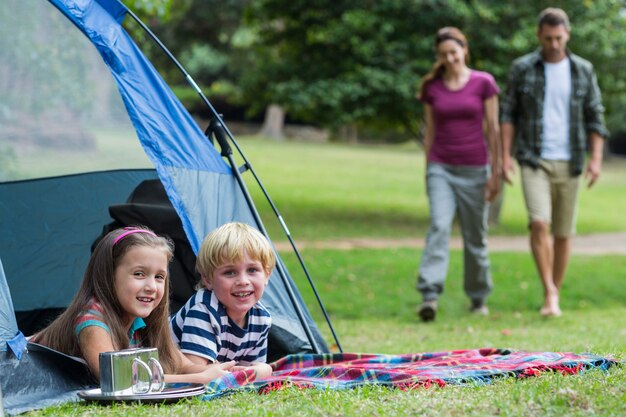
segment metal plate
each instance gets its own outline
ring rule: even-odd
[[[78,392],[78,396],[85,401],[93,401],[102,403],[115,402],[138,402],[165,403],[177,401],[184,398],[189,398],[204,394],[206,390],[206,385],[200,384],[173,383],[175,384],[166,384],[164,390],[159,392],[143,394],[125,395],[111,395],[103,394],[100,388]]]

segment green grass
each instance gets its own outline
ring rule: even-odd
[[[243,138],[238,141],[291,231],[294,238],[304,240],[335,239],[361,237],[410,237],[423,236],[428,226],[428,204],[424,181],[424,156],[418,144],[353,146],[342,144],[324,144],[293,142],[273,142],[255,138]],[[626,230],[626,217],[609,207],[626,207],[626,182],[622,179],[626,168],[626,159],[613,158],[605,162],[604,171],[599,183],[591,189],[584,187],[581,192],[578,219],[579,234],[620,231]],[[491,229],[491,233],[499,235],[526,234],[526,212],[518,176],[512,186],[507,186],[500,225]],[[275,241],[285,240],[273,214],[251,176],[247,175],[246,180],[264,221]]]
[[[623,319],[625,312],[626,286],[622,285],[626,267],[626,258],[615,256],[577,256],[573,258],[563,292],[563,317],[544,320],[538,313],[541,293],[529,254],[501,253],[491,255],[495,288],[489,303],[492,314],[488,317],[469,316],[460,278],[462,265],[460,251],[453,251],[449,275],[438,318],[434,323],[421,323],[414,314],[420,297],[413,287],[420,251],[405,248],[377,250],[304,250],[302,254],[322,296],[345,352],[403,353],[486,347],[502,347],[534,351],[556,351],[587,352],[626,360],[626,324]],[[607,372],[591,371],[575,376],[549,374],[522,380],[507,378],[486,386],[472,385],[461,387],[428,388],[407,392],[376,387],[345,391],[301,391],[290,389],[265,395],[242,393],[206,402],[194,400],[167,406],[139,406],[117,405],[110,407],[76,404],[49,408],[29,415],[53,415],[156,416],[175,415],[196,416],[215,415],[292,416],[403,416],[407,415],[450,416],[586,416],[590,415],[619,416],[626,413],[626,369],[615,367]],[[311,292],[292,255],[285,253],[283,257],[316,321],[328,341],[332,340]]]
[[[540,318],[541,288],[529,253],[492,253],[491,258],[495,289],[489,301],[490,317],[472,317],[467,312],[467,301],[462,291],[462,254],[452,250],[450,269],[437,321],[425,324],[418,321],[414,311],[420,300],[414,286],[421,251],[405,247],[371,250],[302,250],[302,255],[324,301],[345,352],[401,353],[485,347],[508,347],[522,350],[589,352],[626,360],[626,286],[622,285],[626,271],[626,258],[615,256],[573,256],[562,295],[563,318],[547,319]],[[423,155],[416,144],[368,146],[290,142],[278,143],[245,137],[239,141],[290,228],[295,239],[314,240],[360,237],[423,237],[428,224],[427,200],[424,191]],[[266,395],[242,393],[207,402],[194,400],[166,406],[134,405],[97,406],[81,404],[68,404],[30,413],[34,416],[45,415],[163,416],[167,415],[344,416],[430,415],[435,416],[579,416],[598,415],[617,416],[626,414],[626,369],[617,366],[607,372],[593,371],[575,376],[548,375],[522,380],[508,378],[490,385],[420,389],[409,392],[373,387],[338,392],[291,389]],[[626,206],[626,160],[615,159],[607,161],[600,183],[591,190],[582,190],[578,224],[580,233],[626,231],[626,218],[618,209]],[[492,234],[526,234],[525,213],[518,179],[513,187],[507,187],[501,225],[492,230]],[[90,166],[90,160],[98,160],[103,152],[95,151],[85,155],[68,152],[55,159],[39,154],[20,160],[19,169],[32,169],[41,175],[47,169]],[[330,332],[292,253],[281,254],[326,339],[331,342]],[[247,173],[247,182],[274,241],[284,240],[272,213]],[[99,149],[116,148],[121,135],[112,132],[99,136]],[[119,168],[136,157],[121,156],[113,158]]]
[[[415,142],[396,145],[351,145],[332,143],[311,143],[294,141],[276,142],[254,137],[244,137],[237,140],[267,190],[295,239],[304,240],[336,239],[362,237],[416,237],[424,235],[428,226],[428,202],[424,186],[424,157],[420,147]],[[41,151],[19,154],[14,165],[21,177],[26,178],[55,174],[62,174],[109,168],[133,168],[150,166],[148,159],[130,134],[121,128],[97,131],[96,149],[86,152],[66,151],[52,155]],[[590,190],[585,188],[581,191],[578,219],[578,229],[580,234],[626,230],[626,218],[615,207],[626,207],[626,182],[622,180],[626,168],[626,159],[613,158],[605,162],[604,171],[599,183]],[[496,235],[526,234],[526,217],[519,177],[514,185],[506,187],[501,224],[490,231]],[[276,241],[286,240],[273,212],[250,173],[243,175],[272,238]]]

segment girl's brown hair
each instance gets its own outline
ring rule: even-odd
[[[469,49],[467,40],[464,34],[457,27],[445,27],[438,30],[435,37],[435,50],[439,44],[445,41],[452,40],[458,43],[465,50],[465,60],[466,64],[469,63]],[[419,97],[422,96],[425,85],[432,80],[442,77],[445,70],[444,62],[437,60],[436,61],[431,69],[421,80],[419,92]]]
[[[104,312],[104,321],[110,330],[113,346],[116,350],[129,348],[129,339],[127,331],[122,321],[123,310],[116,295],[115,286],[115,270],[129,250],[135,247],[144,246],[161,249],[167,254],[168,263],[173,258],[173,243],[169,238],[156,236],[151,230],[143,226],[135,226],[145,232],[122,235],[129,230],[117,229],[107,234],[96,246],[91,256],[78,292],[68,308],[48,326],[33,337],[32,341],[48,346],[54,349],[73,356],[82,356],[77,336],[74,332],[76,319],[94,297],[101,305]],[[145,319],[146,327],[137,331],[137,335],[144,347],[157,347],[159,354],[159,359],[166,373],[177,373],[181,366],[178,359],[177,349],[170,335],[168,320],[169,316],[169,279],[164,288],[164,292],[161,302]]]

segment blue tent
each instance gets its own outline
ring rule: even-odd
[[[157,180],[161,183],[192,251],[196,253],[204,236],[219,225],[231,221],[243,221],[264,230],[232,166],[225,161],[122,26],[129,10],[118,0],[8,0],[15,4],[0,13],[0,38],[14,35],[2,32],[5,25],[20,9],[34,19],[43,14],[50,15],[50,10],[39,13],[41,4],[50,2],[58,11],[52,20],[70,21],[94,46],[113,78],[129,119],[153,168],[105,170],[35,179],[0,182],[0,255],[9,287],[0,292],[0,335],[5,342],[15,329],[13,311],[4,314],[9,307],[14,308],[18,316],[17,325],[21,328],[20,317],[30,312],[61,309],[67,306],[75,294],[90,254],[90,247],[102,232],[104,226],[111,222],[110,207],[125,202],[141,182]],[[263,300],[274,318],[269,350],[276,355],[301,352],[327,352],[328,348],[280,258],[279,266],[271,278]],[[0,85],[0,120],[0,144],[12,135],[5,130],[15,113],[11,111],[11,90],[5,94]],[[2,57],[0,51],[0,70],[19,63],[12,57]],[[6,374],[0,380],[6,403]],[[37,62],[42,62],[51,51],[47,46]],[[68,71],[59,71],[59,77],[66,77],[74,69],[68,66]],[[22,22],[25,27],[36,28],[38,24]]]

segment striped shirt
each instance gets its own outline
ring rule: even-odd
[[[170,327],[173,339],[179,345],[182,352],[199,356],[205,358],[211,362],[224,362],[232,360],[245,363],[258,362],[265,362],[267,355],[267,341],[271,323],[271,318],[269,313],[259,301],[248,313],[246,327],[242,329],[228,317],[225,307],[221,304],[213,292],[205,289],[199,289],[170,320]]]
[[[109,327],[104,321],[104,311],[100,303],[96,299],[92,297],[89,304],[79,313],[74,323],[74,331],[76,336],[78,337],[81,331],[87,327],[93,326],[97,326],[102,328],[110,334],[111,332]],[[129,348],[133,348],[142,347],[136,331],[146,327],[146,325],[143,319],[137,316],[134,320],[129,330]]]

